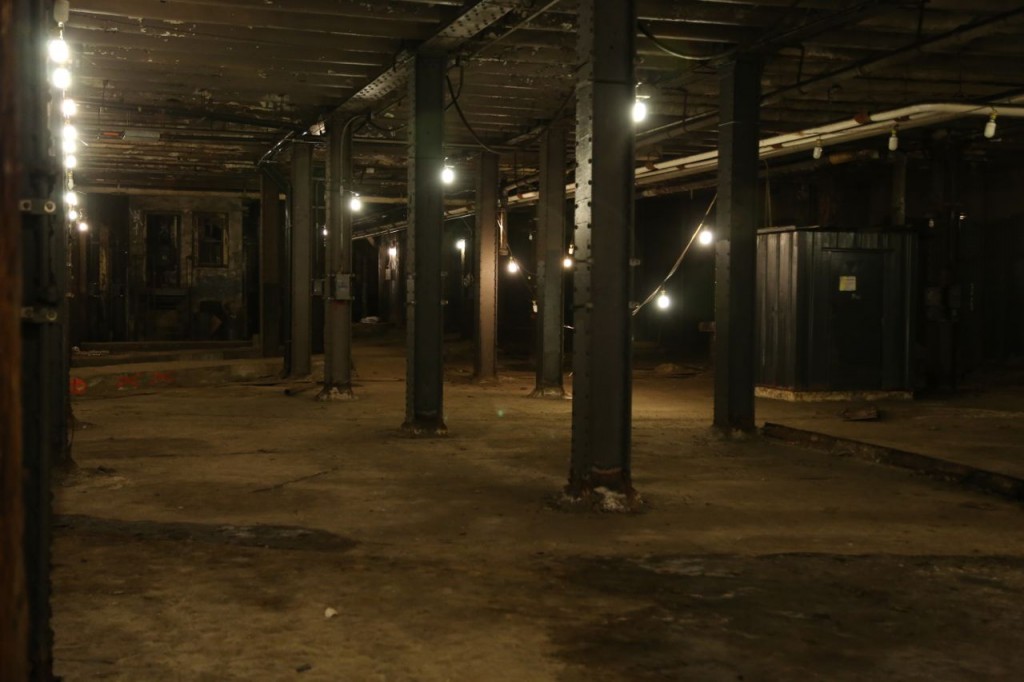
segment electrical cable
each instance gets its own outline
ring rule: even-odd
[[[703,62],[721,59],[728,57],[736,52],[736,47],[716,55],[701,56],[685,54],[677,51],[671,48],[666,45],[652,33],[650,29],[642,22],[638,21],[637,25],[641,33],[646,37],[659,49],[669,55],[683,60],[690,61]]]
[[[636,316],[640,310],[654,300],[663,289],[670,279],[675,275],[692,245],[704,227],[711,212],[717,201],[718,194],[716,193],[709,204],[702,218],[669,272],[648,297],[633,310],[632,315]]]
[[[451,104],[455,109],[464,126],[474,139],[478,145],[486,151],[495,154],[500,154],[500,152],[487,145],[476,132],[468,120],[459,103],[459,99],[462,90],[464,77],[464,71],[461,64],[457,63],[446,73],[445,78],[451,98]],[[458,69],[460,74],[459,79],[459,90],[457,94],[456,92],[449,73],[454,69]]]

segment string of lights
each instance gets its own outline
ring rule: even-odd
[[[66,216],[69,228],[74,225],[79,232],[87,232],[89,228],[85,213],[85,207],[79,195],[75,190],[74,172],[78,165],[77,153],[80,142],[78,131],[73,122],[78,112],[78,105],[70,96],[69,91],[73,83],[71,68],[71,50],[64,38],[64,22],[58,20],[58,35],[50,40],[47,46],[47,53],[50,69],[50,83],[58,91],[62,121],[60,136],[63,172],[63,192]]]
[[[669,272],[645,300],[635,307],[632,314],[636,316],[640,310],[653,301],[657,301],[658,308],[665,310],[671,306],[671,299],[665,289],[666,285],[678,270],[692,245],[696,241],[706,246],[711,244],[714,240],[714,235],[706,226],[707,219],[716,203],[718,196],[717,192],[710,202],[703,216]]]

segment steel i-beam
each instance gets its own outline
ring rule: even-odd
[[[499,239],[498,230],[498,155],[484,150],[479,156],[478,163],[474,256],[474,279],[476,294],[475,335],[475,357],[474,376],[477,381],[493,381],[497,379],[496,349],[497,339],[497,301],[498,291],[497,282]]]
[[[721,121],[719,125],[719,175],[717,210],[718,240],[716,244],[714,425],[723,432],[748,431],[754,427],[756,250],[758,159],[758,121],[761,63],[751,56],[723,65],[719,70]]]
[[[291,218],[291,328],[289,375],[294,378],[307,378],[312,372],[312,287],[313,224],[312,144],[295,144],[292,151],[291,170],[292,177]]]
[[[353,217],[351,203],[356,196],[352,166],[352,118],[345,122],[340,116],[335,118],[328,134],[328,152],[326,176],[327,240],[327,275],[325,284],[324,371],[323,387],[318,396],[319,401],[353,399],[351,367],[352,317]]]
[[[566,213],[565,207],[566,130],[563,121],[555,121],[541,137],[539,196],[536,210],[537,220],[537,299],[538,313],[536,343],[536,385],[531,397],[565,398],[563,379],[564,284],[565,272],[563,262],[566,257],[565,242]]]
[[[578,62],[582,64],[577,83],[576,182],[574,304],[572,451],[568,495],[578,498],[600,487],[632,496],[630,452],[631,442],[631,360],[630,261],[634,211],[634,130],[631,115],[635,89],[634,42],[636,11],[634,0],[581,0],[579,12]]]
[[[440,178],[444,163],[443,147],[444,81],[447,58],[443,52],[422,52],[414,58],[410,80],[410,100],[411,105],[409,183],[409,219],[406,237],[407,369],[407,410],[403,427],[415,435],[443,435],[447,432],[443,409],[443,310],[442,295],[443,186]]]

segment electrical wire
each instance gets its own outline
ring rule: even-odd
[[[736,47],[716,55],[700,56],[681,53],[669,47],[656,37],[644,23],[638,21],[637,25],[641,33],[646,37],[659,49],[665,53],[676,58],[688,61],[705,62],[726,58],[736,52]]]
[[[451,97],[451,104],[455,109],[464,126],[474,139],[478,145],[486,151],[496,154],[500,154],[500,152],[486,144],[477,133],[468,120],[459,103],[464,79],[464,71],[461,64],[456,63],[445,75],[448,90]],[[457,93],[450,76],[450,71],[459,69],[459,89]]]
[[[717,192],[713,197],[699,223],[669,272],[648,297],[633,310],[632,315],[636,316],[640,310],[654,300],[663,289],[670,279],[675,275],[692,245],[704,227],[709,216],[717,201],[718,196]]]

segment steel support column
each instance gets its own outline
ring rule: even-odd
[[[498,291],[497,282],[499,241],[498,228],[498,154],[484,151],[480,153],[478,160],[474,256],[474,288],[476,292],[476,306],[474,339],[475,343],[475,355],[474,376],[477,381],[493,381],[497,379],[496,347],[497,343],[497,317]]]
[[[21,474],[13,483],[22,485],[23,518],[22,551],[12,552],[13,561],[23,557],[20,574],[24,576],[21,609],[27,609],[28,629],[19,628],[14,645],[27,647],[16,653],[14,665],[28,664],[27,676],[12,679],[52,680],[51,579],[52,474],[56,467],[68,462],[69,358],[67,342],[68,307],[66,302],[68,229],[63,206],[63,171],[53,150],[59,148],[60,111],[51,104],[54,91],[47,81],[45,55],[40,49],[56,28],[52,12],[53,3],[28,0],[0,3],[0,23],[3,27],[5,49],[12,45],[16,56],[12,66],[5,57],[2,69],[16,68],[16,86],[0,96],[5,132],[9,124],[17,125],[17,156],[4,145],[4,173],[15,171],[18,175],[3,191],[14,185],[21,219],[1,226],[4,231],[22,230],[11,242],[20,244],[20,283],[4,296],[20,291],[20,352],[10,360],[20,362],[20,411],[15,404],[13,415],[21,414],[21,457],[3,451],[0,455],[4,460],[9,454],[22,462]],[[5,554],[0,560],[5,572],[10,562]],[[0,595],[0,609],[6,607],[5,594]]]
[[[758,160],[758,123],[761,65],[757,58],[743,58],[719,67],[721,121],[719,125],[719,175],[717,211],[718,239],[716,246],[715,335],[715,373],[714,426],[725,432],[753,430],[754,426],[756,251]]]
[[[291,170],[291,315],[289,353],[290,357],[289,376],[296,378],[308,377],[312,371],[312,275],[313,221],[312,144],[295,144],[292,149]]]
[[[578,62],[582,64],[577,83],[576,182],[574,304],[574,367],[571,466],[567,493],[576,498],[600,486],[631,495],[631,354],[630,263],[634,208],[634,130],[631,115],[635,87],[634,48],[636,9],[634,0],[581,0],[579,12]]]
[[[281,221],[280,191],[278,185],[266,172],[261,175],[260,196],[260,238],[259,242],[260,274],[260,335],[261,353],[265,358],[280,355],[282,343],[282,299],[283,293],[281,260],[283,231]]]
[[[563,380],[564,275],[565,241],[565,202],[566,132],[563,122],[557,121],[542,135],[541,144],[539,191],[537,210],[537,299],[538,311],[536,345],[536,386],[531,396],[561,398],[565,396]]]
[[[443,324],[442,291],[443,188],[440,177],[444,162],[443,147],[443,90],[446,62],[445,53],[423,52],[413,59],[409,98],[411,108],[408,182],[409,216],[406,238],[407,313],[407,407],[404,428],[418,435],[442,435],[446,433],[443,408]]]
[[[353,218],[349,204],[353,196],[352,147],[352,118],[347,121],[337,116],[328,132],[328,152],[326,174],[327,246],[326,263],[324,349],[324,376],[323,387],[318,397],[319,401],[353,399],[351,367],[352,318]]]
[[[22,356],[21,352],[22,260],[19,203],[24,194],[20,142],[26,122],[17,120],[15,109],[24,98],[33,94],[22,85],[27,70],[42,70],[42,57],[35,64],[22,53],[22,59],[17,59],[16,35],[23,32],[39,39],[38,33],[27,29],[23,9],[28,3],[0,0],[0,92],[6,93],[0,103],[0,167],[0,350],[0,439],[0,679],[21,681],[29,678],[30,589],[27,573],[25,534],[38,529],[31,518],[36,510],[27,508],[24,484],[22,429]],[[28,576],[32,581],[48,580],[48,574]]]

